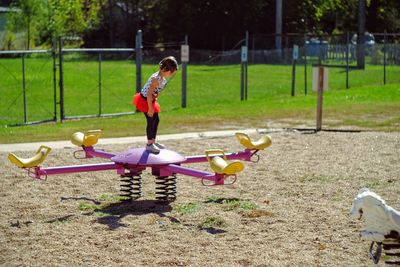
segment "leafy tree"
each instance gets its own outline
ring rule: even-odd
[[[12,0],[0,0],[0,6],[9,6],[11,4]]]
[[[25,31],[27,47],[31,47],[31,41],[45,43],[57,36],[76,37],[83,38],[84,45],[93,47],[100,46],[134,46],[136,32],[140,29],[143,31],[143,39],[148,43],[160,43],[182,41],[185,35],[189,36],[190,45],[194,48],[224,50],[230,49],[243,38],[247,29],[251,35],[258,34],[275,34],[275,0],[237,0],[233,1],[219,0],[13,0],[11,6],[20,12],[10,12],[9,29],[15,33]],[[310,34],[356,32],[357,28],[358,0],[283,0],[283,33],[306,33]],[[383,32],[385,29],[390,32],[400,32],[400,0],[366,0],[367,5],[366,24],[366,30],[373,32]],[[9,3],[11,0],[0,0],[0,3]]]
[[[19,0],[15,0],[11,3],[11,7],[17,12],[10,12],[7,24],[8,30],[15,33],[23,31],[26,32],[27,49],[30,49],[32,39],[41,43],[49,43],[53,37],[62,36],[81,38],[85,32],[95,29],[100,22],[99,11],[106,0]]]
[[[47,2],[44,20],[42,20],[41,34],[43,41],[49,41],[53,37],[61,36],[68,37],[82,37],[85,32],[95,29],[100,22],[99,11],[106,0],[48,0]]]
[[[300,15],[300,21],[304,21],[305,27],[303,28],[306,32],[319,33],[323,32],[327,33],[338,32],[353,32],[357,31],[358,0],[306,0],[304,1],[297,1],[299,7],[296,12]],[[366,30],[372,32],[382,32],[386,30],[393,32],[400,32],[400,1],[396,0],[366,0]],[[295,18],[295,14],[291,14],[289,19],[291,18]]]
[[[389,32],[400,32],[400,1],[396,0],[370,0],[367,9],[367,19],[366,21],[367,29],[372,32],[383,32],[385,29]]]
[[[158,12],[158,16],[154,16],[157,27],[157,36],[160,41],[172,41],[183,40],[185,34],[189,36],[191,45],[195,48],[216,49],[231,49],[240,40],[244,38],[246,29],[253,33],[260,32],[270,28],[270,16],[264,17],[265,12],[271,7],[268,1],[256,0],[237,0],[232,2],[220,0],[213,1],[205,0],[188,1],[180,0],[168,0],[166,1],[159,1],[155,8]]]
[[[7,29],[12,32],[26,32],[26,49],[30,49],[32,40],[37,32],[38,22],[35,18],[40,17],[43,5],[43,0],[16,0],[11,4],[11,8],[14,9],[14,12],[10,12],[8,16]]]

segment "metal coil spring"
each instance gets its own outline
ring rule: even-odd
[[[399,265],[400,267],[400,244],[399,239],[400,241],[400,234],[397,234],[397,239],[394,240],[395,243],[382,243],[383,248],[385,251],[385,263],[388,265]],[[391,233],[392,234],[394,231],[391,232]]]
[[[127,173],[123,175],[122,174],[120,179],[121,183],[120,188],[121,193],[120,196],[128,198],[126,199],[128,200],[132,200],[140,198],[142,195],[142,178],[140,174],[136,173]]]
[[[174,176],[160,176],[156,177],[156,182],[155,180],[156,186],[156,198],[157,200],[166,202],[167,201],[174,201],[176,198],[176,179],[177,179],[176,175],[172,175]]]

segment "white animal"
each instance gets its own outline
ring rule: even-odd
[[[391,235],[395,234],[400,240],[400,212],[387,205],[381,197],[367,188],[364,188],[359,191],[357,196],[354,198],[350,214],[352,217],[360,219],[364,217],[365,221],[365,225],[360,234],[362,239],[378,242],[382,242]]]

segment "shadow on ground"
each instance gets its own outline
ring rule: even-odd
[[[162,202],[155,200],[140,200],[138,201],[124,201],[110,204],[105,207],[95,210],[94,212],[103,214],[105,215],[100,217],[96,220],[100,223],[106,225],[111,229],[116,229],[120,227],[124,227],[128,226],[120,222],[125,216],[132,215],[140,216],[152,213],[156,214],[161,217],[167,218],[172,222],[180,222],[177,219],[165,214],[172,211],[172,208],[169,202]]]

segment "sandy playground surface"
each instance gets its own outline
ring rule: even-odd
[[[365,132],[361,133],[343,133],[323,132],[316,134],[308,134],[297,132],[277,132],[271,134],[273,145],[260,153],[261,159],[257,164],[245,162],[246,167],[233,186],[217,187],[204,187],[199,180],[178,174],[177,200],[167,205],[158,205],[155,200],[154,179],[149,170],[145,171],[143,177],[143,198],[133,202],[120,202],[115,198],[119,193],[119,176],[113,171],[50,176],[47,181],[39,181],[28,178],[23,171],[12,166],[6,158],[6,153],[1,153],[2,180],[0,184],[0,266],[373,266],[367,255],[369,243],[360,239],[358,234],[364,223],[349,217],[349,212],[353,199],[360,188],[367,187],[379,194],[395,209],[400,209],[400,133]],[[164,145],[185,155],[203,154],[205,149],[218,148],[233,152],[243,149],[234,137],[167,141]],[[101,161],[97,159],[77,160],[71,155],[77,148],[71,147],[53,150],[43,165],[48,166],[94,163]],[[140,144],[98,147],[115,153]],[[193,164],[198,169],[209,170],[208,164]],[[32,152],[19,152],[19,156],[31,156]],[[378,266],[386,265],[381,261]]]

